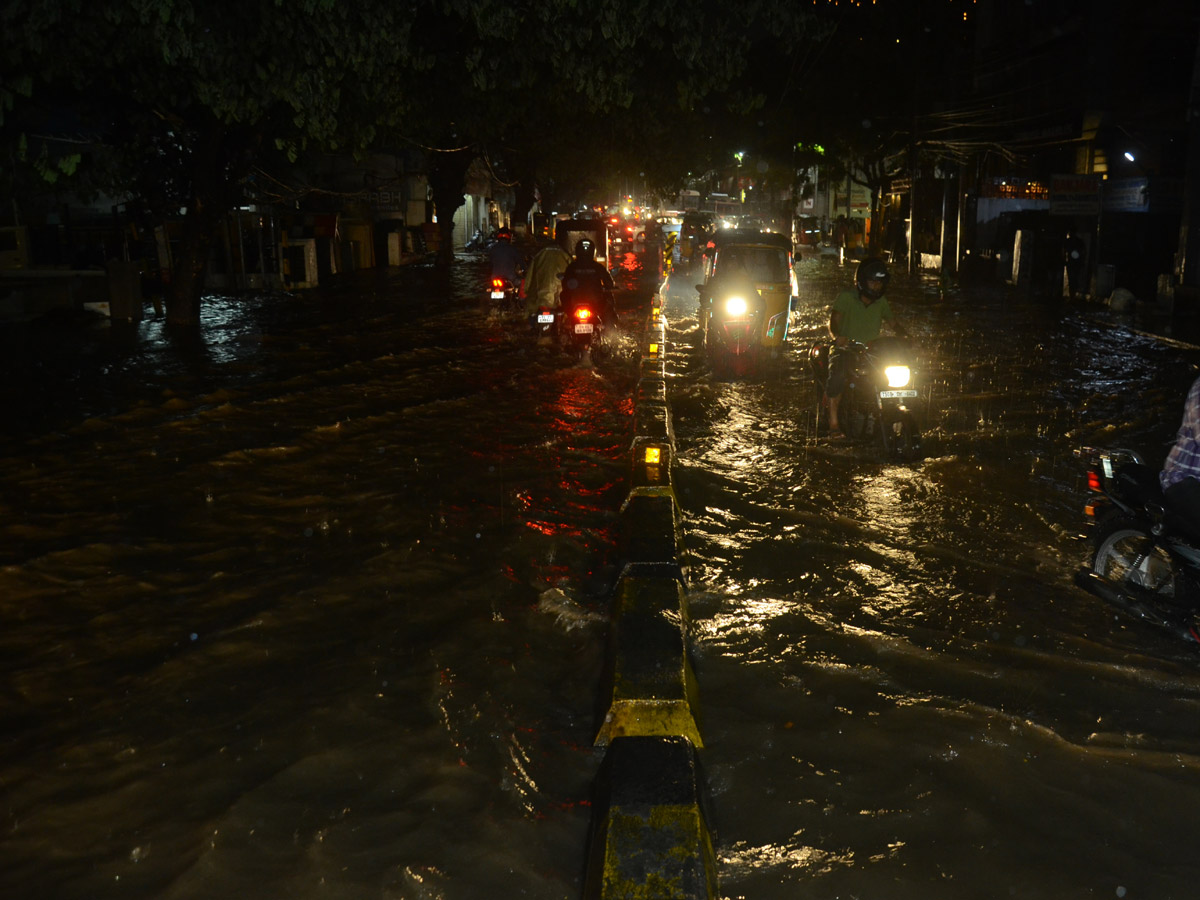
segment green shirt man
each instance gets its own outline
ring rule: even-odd
[[[894,317],[884,292],[890,277],[882,261],[871,259],[863,262],[856,273],[856,288],[840,292],[835,299],[830,312],[829,331],[835,342],[835,352],[831,355],[829,375],[825,389],[825,400],[828,405],[830,433],[835,435],[841,431],[838,415],[841,395],[847,379],[849,362],[844,349],[850,341],[867,343],[879,337],[884,321],[898,336],[907,337],[906,331]]]
[[[865,302],[856,289],[841,291],[837,296],[831,309],[831,320],[835,315],[840,320],[836,326],[835,336],[858,342],[867,343],[880,336],[883,322],[893,322],[893,314],[888,300],[885,295],[869,303]]]

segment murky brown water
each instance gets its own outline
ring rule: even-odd
[[[765,379],[752,383],[713,381],[690,342],[695,323],[687,279],[678,277],[668,307],[677,344],[672,400],[681,465],[676,480],[695,557],[691,601],[723,893],[744,898],[1189,897],[1198,874],[1188,822],[1200,797],[1200,654],[1142,626],[1119,620],[1069,581],[1085,550],[1073,539],[1080,517],[1080,473],[1070,453],[1081,442],[1133,445],[1160,461],[1178,422],[1200,349],[1134,333],[1088,308],[1035,306],[1000,292],[973,291],[942,299],[928,282],[898,278],[889,294],[919,345],[927,459],[912,465],[885,464],[875,445],[832,445],[812,440],[813,396],[802,351],[823,331],[828,303],[852,274],[827,262],[802,265],[802,297],[792,344]]]
[[[61,898],[576,898],[581,891],[591,787],[602,753],[592,747],[618,507],[626,495],[635,341],[591,369],[572,366],[476,305],[482,267],[466,260],[450,281],[416,269],[285,302],[212,300],[200,341],[178,342],[147,321],[137,335],[37,328],[6,332],[11,430],[0,441],[0,642],[4,839],[0,846],[0,896]],[[1191,897],[1196,876],[1189,825],[1200,791],[1197,654],[1139,625],[1122,622],[1072,586],[1080,479],[1069,452],[1078,443],[1125,443],[1164,455],[1200,350],[1127,331],[1078,308],[1049,309],[978,291],[945,299],[900,278],[892,298],[922,346],[927,459],[912,465],[882,465],[872,448],[821,444],[810,439],[811,394],[800,353],[846,271],[806,262],[793,343],[762,382],[715,382],[692,347],[695,292],[678,276],[667,299],[670,385],[680,460],[675,480],[686,518],[706,771],[724,895],[751,898]]]

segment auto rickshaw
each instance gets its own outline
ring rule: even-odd
[[[741,230],[725,230],[713,236],[704,251],[704,282],[696,286],[700,296],[698,315],[700,332],[713,368],[729,369],[736,374],[744,374],[759,363],[761,356],[777,353],[787,338],[791,308],[798,291],[793,265],[793,246],[791,240],[783,234]],[[758,297],[738,297],[742,303],[732,303],[722,295],[734,272],[753,285]]]
[[[568,237],[565,248],[572,256],[576,256],[576,249],[579,241],[585,238],[591,241],[595,249],[595,260],[608,267],[610,257],[610,243],[606,220],[596,218],[574,218],[572,219],[559,219],[556,224],[556,237],[566,233]]]

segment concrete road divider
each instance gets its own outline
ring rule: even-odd
[[[685,587],[687,571],[678,501],[670,478],[676,445],[667,396],[665,369],[665,322],[661,313],[661,297],[655,297],[643,342],[635,404],[635,435],[631,444],[631,489],[621,509],[620,533],[621,575],[613,594],[606,688],[596,743],[607,748],[596,786],[585,900],[694,900],[714,900],[719,897],[714,854],[704,812],[697,749],[703,746],[698,723],[697,685],[688,655],[688,622]]]
[[[703,810],[701,777],[694,747],[684,738],[623,737],[614,740],[607,753],[598,779],[585,896],[586,900],[644,899],[649,900],[709,900],[719,897],[714,853]]]
[[[596,739],[596,744],[606,744],[621,736],[679,736],[687,738],[695,747],[702,747],[702,742],[695,715],[696,695],[695,680],[687,653],[686,608],[682,585],[674,578],[658,576],[645,578],[626,574],[621,580],[616,593],[612,623],[609,703]]]

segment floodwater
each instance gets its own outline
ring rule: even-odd
[[[1036,304],[990,289],[940,294],[934,281],[896,279],[889,294],[917,344],[926,458],[915,464],[887,464],[875,445],[816,442],[811,435],[815,403],[803,352],[824,330],[827,306],[852,272],[817,260],[800,265],[801,299],[789,347],[766,376],[755,381],[714,382],[694,349],[695,317],[687,279],[668,293],[676,376],[671,395],[680,464],[675,478],[693,559],[690,603],[722,893],[753,900],[793,898],[1192,898],[1199,873],[1192,827],[1200,791],[1200,653],[1142,626],[1119,619],[1070,582],[1086,551],[1075,539],[1081,520],[1081,471],[1071,452],[1081,444],[1132,446],[1160,463],[1177,426],[1200,348],[1144,335],[1089,308]]]
[[[0,782],[3,786],[0,896],[19,898],[579,898],[595,777],[603,752],[594,746],[619,507],[627,492],[637,340],[628,334],[592,366],[576,365],[480,307],[481,261],[463,256],[451,277],[413,266],[293,298],[209,298],[199,339],[182,342],[151,320],[132,330],[32,325],[5,328],[2,397],[12,426],[0,439]],[[1200,791],[1198,654],[1141,624],[1122,621],[1074,586],[1082,477],[1070,452],[1078,444],[1122,444],[1164,457],[1200,349],[1138,332],[1090,307],[1039,306],[991,289],[939,295],[930,283],[897,277],[891,298],[920,345],[925,459],[884,465],[872,446],[814,442],[804,350],[849,271],[815,260],[804,264],[791,344],[760,380],[716,381],[695,348],[695,293],[684,274],[668,283],[669,383],[679,458],[674,480],[684,514],[705,771],[722,894],[730,898],[1192,897],[1198,874],[1190,828]],[[633,323],[648,283],[631,256],[620,271]]]

